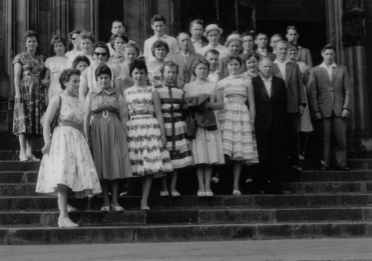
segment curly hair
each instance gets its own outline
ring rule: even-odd
[[[79,63],[82,62],[86,62],[89,68],[90,64],[90,60],[84,55],[79,55],[77,56],[76,56],[72,63],[72,68],[76,68]]]
[[[133,42],[127,42],[129,43],[125,44],[125,49],[128,48],[132,48],[136,50],[137,54],[137,56],[139,56],[141,52],[140,47],[138,46],[139,45]]]
[[[113,49],[115,50],[114,44],[116,39],[117,38],[121,38],[125,43],[126,45],[129,41],[128,37],[125,34],[121,33],[117,33],[119,34],[114,34],[110,37],[110,41],[109,41]]]
[[[143,57],[138,57],[140,58],[136,58],[130,66],[130,76],[132,76],[132,74],[135,69],[140,70],[144,70],[146,75],[148,73],[148,69],[147,68],[146,63]]]
[[[151,48],[151,51],[154,57],[155,57],[155,49],[163,47],[166,49],[166,54],[168,54],[170,50],[169,47],[169,46],[165,41],[161,40],[158,40],[154,42]]]
[[[83,40],[84,39],[88,39],[94,44],[96,41],[95,37],[91,32],[84,30],[79,34],[79,39]]]
[[[67,83],[70,79],[72,75],[76,75],[80,77],[81,73],[80,70],[79,70],[75,68],[69,68],[71,69],[67,69],[62,72],[59,78],[59,82],[63,91],[66,88],[65,83]]]
[[[112,73],[110,67],[109,67],[106,65],[100,65],[100,67],[99,65],[95,71],[95,79],[97,80],[100,75],[105,74],[109,75],[110,79],[112,78]]]
[[[241,57],[237,55],[231,54],[232,55],[228,55],[226,59],[226,68],[228,64],[233,60],[237,60],[239,63],[241,67],[243,65],[243,61]]]
[[[177,74],[178,74],[179,68],[179,66],[175,63],[171,61],[166,61],[162,67],[161,67],[160,71],[162,76],[164,77],[164,72],[166,67],[171,67],[169,68],[175,67],[176,69]]]
[[[193,75],[196,76],[195,69],[196,71],[196,67],[200,64],[203,64],[207,66],[208,72],[210,71],[210,65],[208,61],[204,58],[200,58],[202,59],[199,59],[197,64],[195,66],[193,71]]]
[[[38,45],[40,43],[40,39],[38,33],[36,31],[30,30],[28,31],[26,31],[24,35],[24,42],[28,41],[27,40],[27,38],[31,37],[35,37],[37,41]],[[36,50],[36,53],[39,54],[39,45]],[[26,49],[27,51],[27,48]]]
[[[62,37],[59,35],[54,35],[51,40],[51,46],[54,47],[54,44],[61,43],[64,45],[65,48],[67,45],[66,39]]]
[[[109,49],[106,43],[105,43],[101,41],[96,43],[93,46],[93,51],[95,51],[95,49],[100,48],[102,48],[106,50],[107,56],[106,54],[107,59],[109,59],[110,53]]]

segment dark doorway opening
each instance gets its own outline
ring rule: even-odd
[[[115,20],[123,21],[124,19],[123,4],[124,0],[102,0],[98,1],[99,6],[98,11],[99,9],[98,17],[99,15],[99,23],[98,27],[99,37],[99,41],[101,41],[108,42],[112,34],[111,31],[112,26],[112,22]]]

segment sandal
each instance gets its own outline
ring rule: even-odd
[[[160,195],[161,197],[168,196],[169,196],[169,192],[167,191],[160,191]]]
[[[22,157],[20,154],[19,159],[21,162],[25,162],[30,161],[30,158],[26,156]]]
[[[109,212],[110,210],[110,206],[102,206],[101,208],[101,212]]]
[[[35,157],[35,156],[31,154],[31,155],[26,156],[28,157],[30,161],[34,161],[37,162],[41,160]]]
[[[177,191],[172,191],[171,194],[172,197],[180,197],[180,193]]]
[[[80,226],[69,219],[71,218],[65,217],[67,218],[64,218],[60,220],[58,220],[58,227],[63,228],[75,228]]]
[[[120,206],[114,206],[111,202],[111,210],[115,212],[120,212],[124,211],[124,208]]]
[[[205,196],[209,197],[213,197],[214,195],[214,193],[210,191],[211,192],[207,192],[206,191]]]
[[[207,195],[205,194],[207,193],[198,191],[197,194],[198,197],[203,197]]]

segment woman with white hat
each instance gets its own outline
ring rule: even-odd
[[[233,34],[229,35],[225,43],[225,47],[227,47],[232,55],[240,56],[242,58],[241,54],[243,50],[243,40],[239,34],[237,33],[231,33]],[[227,69],[227,63],[228,57],[221,57],[220,56],[219,61],[220,80],[229,76],[229,72]],[[238,71],[242,74],[245,67],[246,66],[242,66],[240,70]]]

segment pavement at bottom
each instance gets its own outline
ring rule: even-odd
[[[0,261],[27,261],[31,260],[44,261],[53,261],[57,260],[72,261],[88,260],[95,261],[114,261],[118,260],[133,261],[187,261],[191,260],[204,261],[222,261],[229,260],[238,261],[242,260],[247,261],[362,261],[372,261],[372,238],[349,238],[347,239],[319,239],[244,241],[187,242],[165,243],[135,243],[111,244],[67,245],[22,245],[0,246]]]

